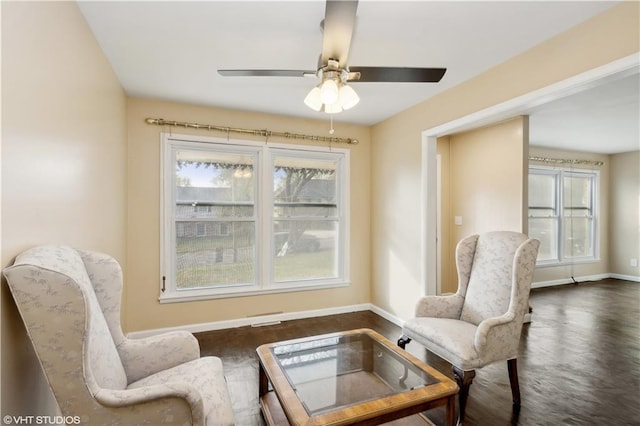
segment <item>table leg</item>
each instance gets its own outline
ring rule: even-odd
[[[456,420],[455,405],[456,395],[452,395],[447,398],[445,417],[445,426],[453,426],[456,424]]]
[[[268,386],[268,379],[263,366],[261,362],[259,362],[259,397],[261,397],[267,393],[269,391]]]

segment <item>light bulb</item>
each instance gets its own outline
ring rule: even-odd
[[[316,111],[320,111],[322,107],[322,101],[320,95],[320,90],[317,86],[313,87],[304,100],[304,102],[307,106]]]
[[[345,84],[339,89],[339,101],[343,109],[347,110],[351,108],[356,105],[360,101],[359,97],[353,88]]]
[[[320,90],[320,98],[322,102],[326,105],[330,104],[334,104],[338,99],[339,94],[338,87],[335,81],[330,79],[326,79],[322,84]]]

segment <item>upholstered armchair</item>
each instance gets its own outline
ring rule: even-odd
[[[459,399],[459,425],[464,422],[466,400],[476,369],[497,361],[507,360],[513,403],[517,407],[521,405],[516,362],[523,320],[528,308],[529,293],[539,245],[539,241],[515,232],[502,231],[470,236],[460,241],[456,248],[456,263],[458,274],[458,289],[455,294],[444,296],[427,296],[420,299],[415,307],[415,317],[404,323],[403,334],[397,342],[402,348],[413,339],[429,350],[452,364],[454,376],[460,388]]]
[[[63,415],[79,416],[82,424],[101,425],[131,425],[135,424],[216,426],[234,424],[234,417],[220,359],[216,357],[201,357],[198,342],[191,333],[177,331],[142,339],[130,339],[123,335],[120,323],[120,308],[122,288],[122,272],[117,262],[108,255],[60,246],[40,246],[19,254],[12,266],[3,271],[47,379]]]

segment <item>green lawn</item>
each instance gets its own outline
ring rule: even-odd
[[[320,278],[327,278],[335,276],[334,265],[335,262],[333,250],[318,250],[320,251],[301,253],[291,253],[284,256],[276,257],[275,262],[275,277],[276,281],[283,281],[299,279]]]
[[[253,263],[213,263],[208,265],[202,265],[190,266],[178,269],[177,274],[178,289],[182,289],[215,286],[226,286],[253,282],[254,276]],[[275,258],[275,276],[277,281],[284,281],[317,278],[327,278],[335,276],[334,267],[334,252],[330,250],[321,250],[316,252],[304,253],[292,253]]]
[[[233,247],[233,236],[216,236],[215,238],[209,237],[181,237],[176,240],[176,251],[178,254],[183,253],[190,253],[194,251],[194,249],[201,250],[211,250],[228,248]],[[238,237],[236,241],[241,241],[244,246],[252,244],[252,239],[250,240],[246,237]]]

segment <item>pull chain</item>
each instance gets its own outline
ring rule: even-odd
[[[334,127],[333,126],[333,114],[330,114],[330,127],[329,134],[333,135],[335,131]]]

